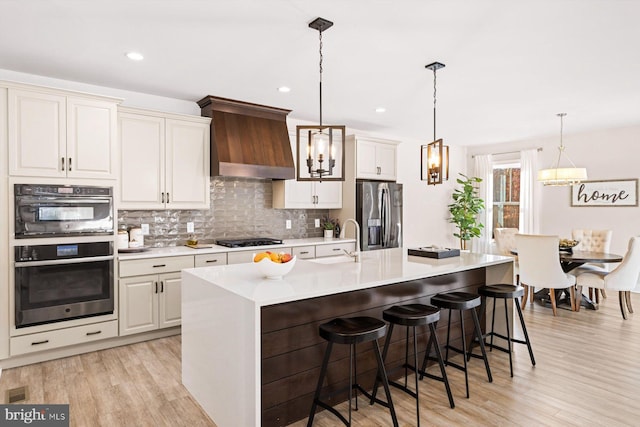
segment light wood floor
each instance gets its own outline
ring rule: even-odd
[[[456,403],[456,409],[450,409],[442,383],[426,379],[420,383],[422,425],[439,426],[637,426],[640,422],[640,294],[631,294],[637,313],[624,322],[619,312],[617,295],[611,292],[598,311],[582,310],[577,314],[563,309],[555,319],[550,310],[536,304],[525,307],[525,318],[533,344],[537,365],[532,368],[525,345],[516,345],[514,357],[514,378],[509,377],[508,355],[494,350],[489,357],[495,382],[488,384],[481,359],[472,359],[470,375],[470,399],[464,398],[464,374],[449,367],[448,372]],[[71,426],[215,426],[180,384],[180,338],[176,336],[3,371],[0,380],[0,393],[4,398],[5,390],[27,384],[30,390],[29,403],[70,403]],[[370,406],[361,399],[359,412],[353,412],[354,426],[391,426],[387,411],[379,405]],[[394,388],[392,392],[401,427],[416,425],[414,400]],[[324,411],[316,415],[315,427],[340,425],[333,416]],[[306,425],[305,419],[293,425],[299,427]],[[338,408],[343,411],[347,409],[344,402]]]

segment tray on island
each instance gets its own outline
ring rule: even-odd
[[[408,249],[408,255],[424,257],[440,259],[443,258],[455,257],[460,255],[460,249],[448,248],[422,247],[418,248],[412,248]]]

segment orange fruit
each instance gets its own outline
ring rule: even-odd
[[[281,253],[281,262],[284,263],[289,262],[292,258],[291,254],[287,253],[283,253],[282,255]]]
[[[270,256],[269,254],[265,252],[262,252],[255,255],[253,260],[254,262],[258,262],[265,258],[270,258]]]
[[[270,253],[269,256],[272,262],[280,263],[280,259],[278,254],[274,253]]]

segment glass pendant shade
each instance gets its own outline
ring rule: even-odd
[[[297,181],[344,181],[344,157],[345,135],[345,126],[296,126],[297,166]]]
[[[444,181],[449,179],[449,147],[443,145],[443,140],[439,139],[421,147],[421,180],[426,180],[428,185],[433,185],[440,184]]]

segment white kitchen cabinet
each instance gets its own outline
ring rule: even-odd
[[[315,256],[316,251],[315,246],[301,246],[299,247],[293,247],[292,250],[292,255],[296,256],[297,258],[304,259],[311,259],[315,258],[316,254]]]
[[[355,242],[341,242],[339,243],[328,244],[322,245],[316,245],[315,252],[316,258],[331,256],[345,255],[345,250],[351,252],[355,250]]]
[[[212,253],[210,254],[201,254],[195,255],[194,260],[195,267],[205,267],[221,265],[227,265],[227,253]]]
[[[175,257],[167,257],[120,261],[119,298],[119,308],[120,336],[127,335],[180,325],[181,321],[181,269],[194,267],[194,256],[177,256]]]
[[[118,99],[86,95],[24,85],[9,85],[8,93],[9,174],[13,176],[112,179],[116,178],[117,120],[117,109]]]
[[[397,175],[396,155],[399,142],[395,141],[359,137],[354,135],[348,135],[346,143],[346,149],[354,150],[354,156],[346,156],[347,159],[351,158],[355,158],[355,179],[367,179],[391,181],[396,181]]]
[[[118,136],[120,151],[120,186],[118,208],[123,209],[208,209],[210,199],[209,186],[210,118],[169,114],[137,109],[121,108],[118,115]]]
[[[342,182],[332,182],[328,181],[320,182],[287,180],[273,181],[272,185],[273,191],[273,208],[280,209],[340,209],[342,206]]]

